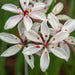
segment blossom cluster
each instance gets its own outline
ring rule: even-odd
[[[75,45],[75,38],[73,36],[69,36],[71,35],[69,34],[75,30],[75,19],[72,19],[68,16],[64,14],[65,15],[58,15],[62,10],[64,6],[63,7],[63,3],[59,2],[60,3],[56,4],[52,11],[48,14],[46,14],[46,12],[50,5],[52,4],[53,0],[37,0],[39,1],[33,0],[20,0],[20,2],[22,9],[18,6],[11,4],[6,4],[2,6],[2,9],[12,12],[17,14],[17,15],[10,17],[6,22],[4,28],[5,30],[10,29],[16,26],[17,25],[20,38],[19,38],[16,36],[12,34],[3,32],[1,33],[0,34],[0,39],[8,43],[13,44],[15,44],[11,47],[10,47],[1,54],[0,56],[4,57],[8,57],[16,54],[17,53],[23,48],[23,50],[22,52],[24,56],[26,61],[33,70],[34,66],[34,54],[38,55],[39,57],[40,55],[40,67],[43,72],[47,70],[48,67],[50,62],[50,58],[49,54],[52,53],[56,56],[67,61],[68,61],[68,60],[70,56],[70,49],[68,45],[69,44]],[[61,21],[66,21],[63,25],[61,22]],[[37,20],[37,22],[35,21],[33,20]]]

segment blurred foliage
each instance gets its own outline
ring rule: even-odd
[[[75,61],[74,57],[75,59],[75,55],[72,51],[71,53],[71,56],[68,62],[66,62],[63,60],[58,58],[52,54],[50,54],[50,65],[48,69],[45,73],[41,72],[40,67],[40,57],[36,55],[34,55],[35,59],[35,68],[32,70],[29,66],[28,69],[28,75],[75,75]],[[14,34],[17,35],[17,25],[15,28],[8,30],[4,30],[4,25],[6,21],[9,17],[14,15],[14,14],[7,11],[1,9],[1,7],[3,4],[10,3],[17,5],[20,5],[19,0],[0,0],[0,32],[9,32]],[[15,55],[16,62],[15,65],[15,71],[14,75],[23,75],[24,73],[24,57],[21,52],[21,51],[17,54],[17,60]],[[69,13],[70,17],[75,18],[75,13],[74,15],[75,8],[74,10],[75,4],[75,0],[57,0],[63,2],[66,6],[67,8],[66,11],[69,7],[67,7],[68,6],[67,2],[69,1],[70,10],[69,9],[70,12]],[[5,58],[0,57],[0,75],[8,75],[8,71],[7,73],[6,69],[9,70],[6,68],[5,67],[5,62],[6,62]],[[2,42],[0,39],[0,54],[5,50],[6,50],[8,46],[12,46],[8,44],[7,43],[3,42]],[[46,14],[49,14],[47,13],[51,12],[52,9],[55,3],[55,0],[53,0],[53,4],[51,6],[48,10]],[[72,35],[75,36],[75,32],[73,32]],[[64,13],[66,13],[65,11]]]

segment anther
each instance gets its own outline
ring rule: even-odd
[[[30,13],[32,10],[33,9],[30,9]]]
[[[36,38],[39,40],[39,37]]]
[[[17,47],[21,49],[21,46],[17,45]]]
[[[69,36],[68,39],[71,40],[71,36]]]
[[[47,51],[44,53],[47,54]]]
[[[54,48],[54,46],[51,47]]]
[[[53,38],[53,41],[55,41],[55,38]]]
[[[22,12],[19,12],[19,16],[21,13]]]
[[[17,6],[17,9],[19,9],[19,6]]]
[[[26,4],[26,2],[23,3]]]
[[[22,33],[21,36],[22,37],[25,35]]]
[[[68,31],[66,28],[65,31]]]
[[[45,35],[46,39],[48,36],[49,35]]]

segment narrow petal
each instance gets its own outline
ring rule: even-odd
[[[40,67],[43,72],[45,72],[49,65],[50,60],[49,55],[49,54],[46,48],[44,49],[46,50],[44,50],[40,60]]]
[[[23,15],[15,15],[17,16],[13,16],[9,18],[5,24],[4,29],[7,29],[5,30],[10,29],[16,26],[16,24],[20,23],[19,22],[23,17]]]
[[[21,9],[15,5],[11,4],[6,4],[2,6],[2,9],[15,13],[19,13],[19,12],[23,13]]]
[[[49,15],[48,13],[48,20],[51,25],[55,30],[59,30],[61,28],[61,24],[60,24],[58,19],[54,14],[50,13]]]
[[[46,5],[44,3],[38,2],[34,4],[34,7],[32,7],[32,11],[42,10]]]
[[[36,3],[36,0],[29,0],[29,2],[33,4]]]
[[[67,21],[66,22],[63,27],[62,30],[63,31],[68,31],[70,33],[75,30],[75,19],[71,19]]]
[[[57,5],[53,8],[52,13],[56,15],[60,13],[63,9],[64,5],[63,7],[63,3],[59,2],[60,3],[56,4]]]
[[[51,45],[50,47],[50,51],[56,56],[63,59],[67,60],[67,54],[63,48],[58,47]]]
[[[30,15],[31,18],[35,19],[46,20],[46,17],[44,13],[40,11],[34,11],[36,12],[31,12]]]
[[[59,20],[63,20],[62,21],[71,19],[69,16],[65,15],[57,15],[57,17]]]
[[[36,53],[42,49],[44,47],[41,45],[36,45],[28,47],[22,52],[27,55],[31,55]]]
[[[35,32],[31,30],[29,32],[25,31],[25,33],[24,33],[27,38],[28,39],[32,41],[42,43],[42,40],[40,36]]]
[[[70,44],[75,45],[75,37],[69,36],[65,41],[69,43]]]
[[[24,11],[28,8],[29,0],[20,0],[21,7],[22,7]]]
[[[24,24],[26,28],[27,32],[28,31],[31,29],[32,25],[32,21],[30,17],[29,16],[25,16],[24,19]]]
[[[22,52],[24,56],[26,61],[33,70],[34,67],[34,59],[33,55],[27,56],[29,55],[25,55],[24,51]],[[26,49],[25,47],[24,50]]]
[[[23,39],[21,40],[25,40],[24,32],[26,29],[24,26],[24,24],[22,20],[18,25],[18,29],[20,37]]]
[[[58,33],[51,38],[50,43],[57,43],[62,41],[66,39],[67,37],[68,39],[69,34],[68,33],[64,31],[65,32],[62,31]]]
[[[40,23],[35,22],[32,27],[32,30],[36,31],[37,32],[38,32],[41,25]]]
[[[17,43],[21,43],[20,39],[14,35],[9,33],[3,33],[5,32],[1,33],[0,34],[0,39],[8,43],[16,44]]]
[[[43,21],[41,25],[41,32],[45,41],[47,42],[49,38],[50,33],[49,30],[48,26],[47,25],[47,21]]]
[[[60,47],[64,49],[67,55],[67,58],[66,60],[67,62],[70,56],[70,49],[68,45],[61,42],[60,45]]]
[[[15,45],[11,47],[10,47],[0,55],[3,57],[7,57],[12,56],[18,53],[22,47],[22,45]]]

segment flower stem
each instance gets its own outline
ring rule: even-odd
[[[48,75],[47,71],[45,71],[45,75]]]
[[[25,75],[28,75],[28,65],[26,61],[25,62]]]

